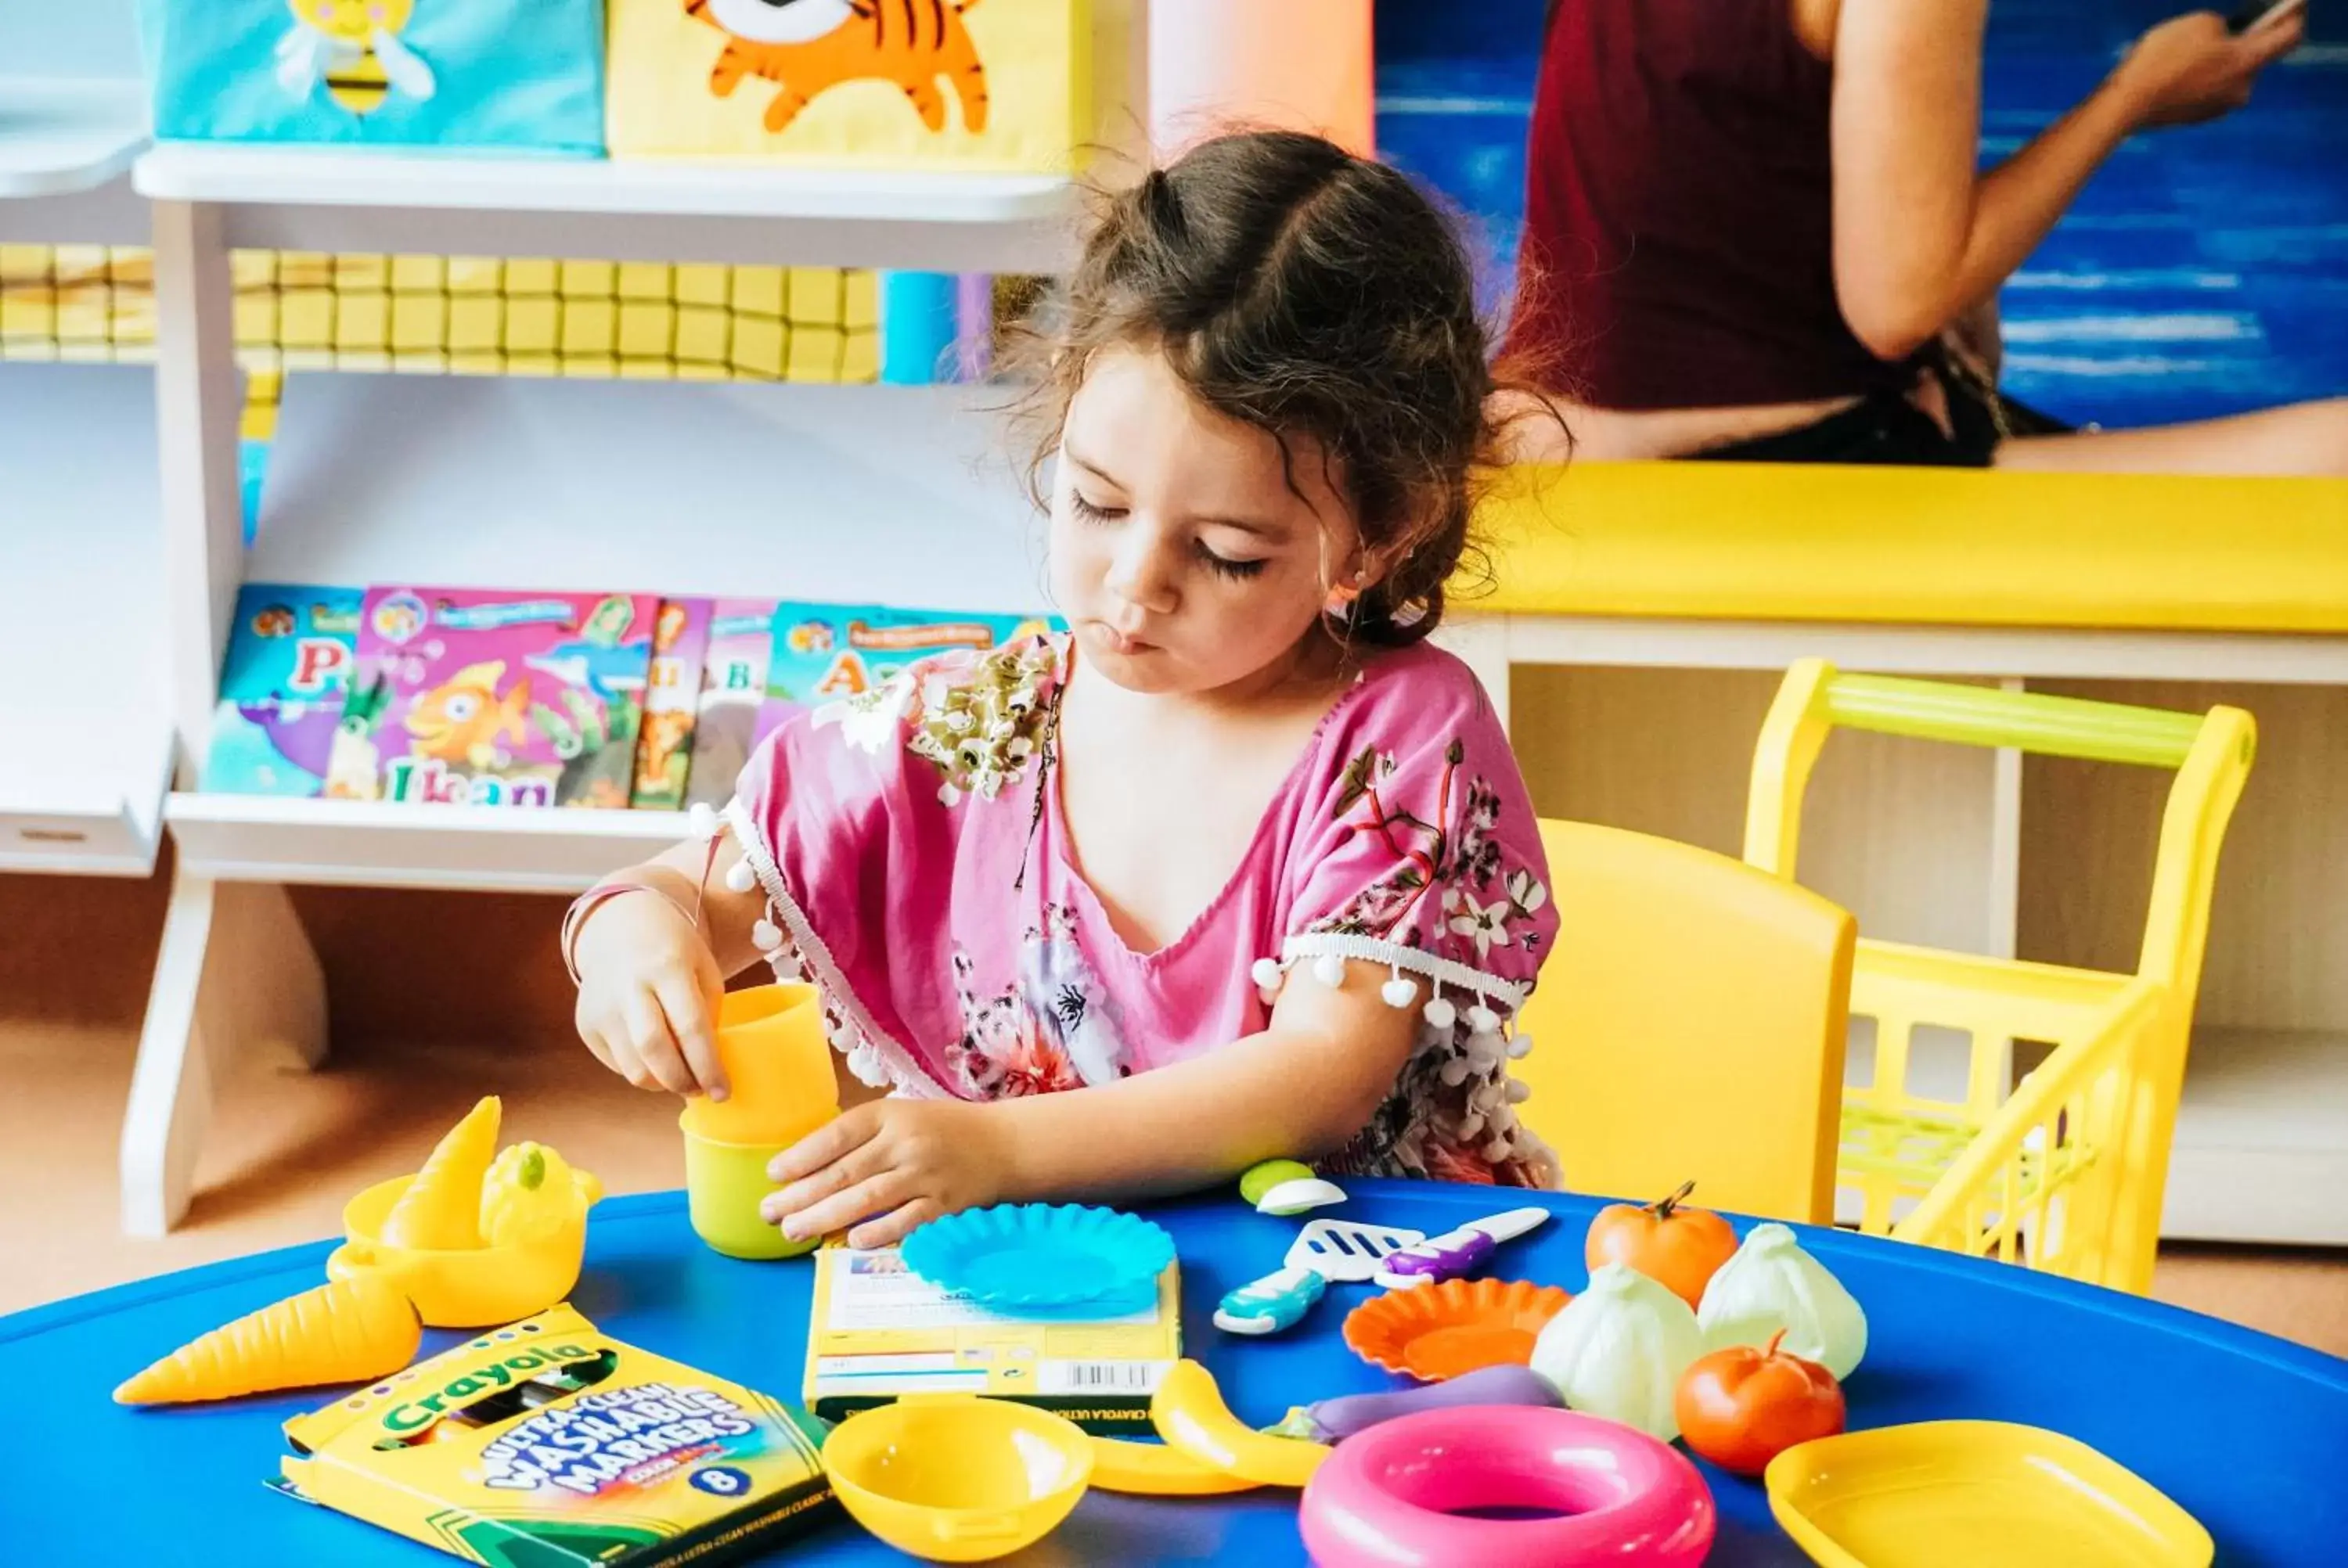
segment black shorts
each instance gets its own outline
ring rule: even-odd
[[[1948,382],[1953,435],[1901,395],[1887,391],[1872,392],[1852,406],[1794,429],[1708,448],[1688,456],[1697,460],[1981,467],[1988,466],[2002,435],[1987,405],[1954,382]],[[2015,435],[2061,434],[2072,427],[2002,395],[2000,401],[2007,430]]]

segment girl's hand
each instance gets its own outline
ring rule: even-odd
[[[632,892],[612,898],[592,912],[579,929],[574,955],[582,979],[573,1020],[582,1039],[601,1062],[638,1088],[684,1094],[701,1092],[722,1102],[727,1092],[714,1040],[714,1021],[724,985],[716,961],[692,924],[660,895]]]
[[[768,1167],[769,1177],[784,1186],[761,1203],[761,1215],[793,1241],[829,1235],[852,1225],[848,1245],[862,1249],[891,1245],[930,1219],[1000,1201],[1011,1185],[1012,1148],[1006,1122],[992,1105],[954,1101],[890,1098],[855,1106],[777,1157]]]
[[[2131,48],[2111,77],[2113,87],[2129,99],[2138,128],[2148,128],[2195,124],[2219,118],[2248,103],[2258,73],[2298,46],[2305,33],[2304,12],[2237,35],[2229,32],[2225,20],[2215,12],[2200,11],[2174,18],[2151,29]]]

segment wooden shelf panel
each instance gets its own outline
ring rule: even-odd
[[[143,85],[136,79],[75,79],[0,75],[0,198],[63,197],[103,186],[127,169],[148,138],[148,110]]]
[[[608,872],[649,858],[686,836],[683,813],[421,805],[179,793],[170,794],[165,809],[183,870],[223,880],[477,890],[576,892]]]
[[[757,595],[1022,614],[1043,604],[1042,527],[1001,462],[1000,429],[981,406],[1002,396],[997,388],[786,385],[336,374],[290,377],[246,577],[251,580]]]
[[[171,751],[162,665],[164,605],[152,373],[136,366],[0,364],[0,468],[9,492],[0,514],[0,868],[146,874],[152,866]]]
[[[225,205],[232,244],[307,250],[546,256],[669,261],[696,260],[905,268],[953,272],[1057,272],[1073,257],[1079,188],[1066,176],[796,169],[736,163],[434,155],[392,149],[163,143],[139,158],[132,173],[137,190],[152,200]]]
[[[2163,1235],[2184,1239],[2348,1245],[2348,1030],[2267,1030],[2197,1029],[2177,1129],[2163,1220]]]

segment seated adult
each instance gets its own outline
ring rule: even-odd
[[[2260,70],[2298,45],[2305,24],[2294,6],[2237,36],[2212,12],[2182,15],[2146,33],[2092,96],[1990,173],[1976,172],[1987,0],[1551,0],[1530,131],[1526,220],[1511,349],[1556,398],[1583,456],[1981,465],[2017,468],[2253,473],[2348,473],[2348,397],[2163,428],[2075,433],[1999,397],[1994,390],[1996,290],[2039,244],[2096,168],[2137,130],[2209,120],[2244,104]],[[1568,439],[1553,421],[1519,420],[1516,436],[1527,458],[1561,457]]]

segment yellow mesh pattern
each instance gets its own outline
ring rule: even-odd
[[[872,382],[879,371],[877,276],[866,271],[536,259],[240,251],[232,255],[239,358],[254,375],[256,396],[273,395],[275,372],[306,369],[813,382]],[[0,359],[144,362],[154,354],[152,259],[143,247],[0,245]]]

